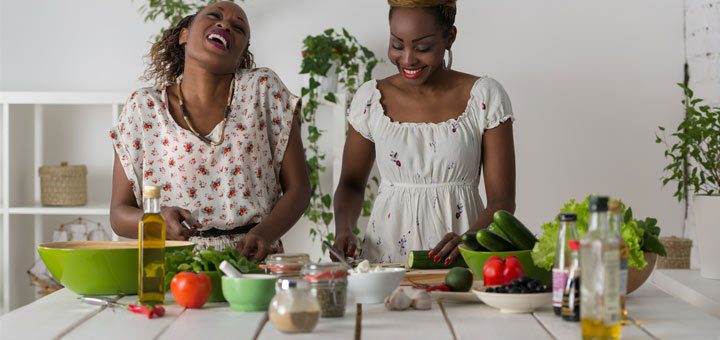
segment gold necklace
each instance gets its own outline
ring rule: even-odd
[[[188,126],[190,130],[193,134],[204,142],[213,146],[217,146],[223,143],[224,139],[224,132],[227,119],[231,111],[231,105],[233,97],[235,86],[235,79],[232,80],[228,95],[228,101],[225,110],[223,119],[221,123],[221,131],[220,138],[217,142],[210,139],[198,133],[190,121],[190,117],[184,105],[184,99],[181,87],[182,78],[180,78],[177,84],[178,88],[178,92],[179,104],[184,119]]]

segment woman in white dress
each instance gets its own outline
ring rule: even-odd
[[[352,231],[358,219],[369,174],[376,160],[382,180],[365,233],[361,257],[374,262],[405,262],[410,250],[430,250],[434,261],[448,264],[457,256],[461,233],[485,228],[491,223],[493,213],[500,209],[515,212],[515,165],[512,126],[513,116],[510,101],[503,87],[492,78],[461,73],[452,69],[452,46],[458,32],[454,25],[456,0],[388,0],[390,7],[390,36],[388,58],[398,68],[398,74],[378,81],[372,80],[362,85],[355,94],[347,116],[350,126],[345,146],[341,178],[335,196],[336,236],[335,249],[348,256],[355,256],[356,239]],[[484,206],[479,190],[480,175],[483,170],[487,202]]]

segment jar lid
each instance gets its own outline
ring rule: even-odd
[[[39,168],[39,175],[64,176],[83,176],[87,174],[87,169],[85,165],[70,165],[66,162],[61,162],[61,165],[44,165]]]
[[[286,290],[291,289],[309,289],[309,283],[303,279],[295,278],[280,278],[277,282],[278,289]]]
[[[267,256],[265,260],[266,264],[273,263],[302,263],[303,265],[310,262],[309,255],[304,253],[280,253],[278,254],[272,254]]]
[[[308,254],[300,253],[283,253],[281,254],[271,254],[266,257],[265,264],[260,266],[262,268],[274,273],[279,274],[291,272],[300,272],[305,264],[310,263],[310,259]]]
[[[330,262],[328,263],[313,263],[305,265],[302,272],[305,280],[312,281],[325,281],[343,279],[348,275],[348,268],[343,264]]]

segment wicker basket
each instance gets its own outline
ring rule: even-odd
[[[660,240],[666,249],[667,253],[667,257],[659,257],[657,267],[660,269],[690,269],[690,257],[692,244],[692,240],[688,239],[672,236],[670,237],[661,237]]]
[[[85,205],[87,202],[87,187],[86,180],[87,170],[84,165],[69,166],[67,162],[63,162],[58,166],[47,165],[40,167],[39,171],[41,186],[41,201],[44,206],[74,206]]]

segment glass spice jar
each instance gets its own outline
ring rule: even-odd
[[[304,279],[310,283],[310,289],[312,293],[317,299],[320,305],[322,317],[344,317],[346,307],[347,285],[347,268],[342,263],[313,263],[305,266],[303,271]]]
[[[271,254],[266,257],[264,265],[260,265],[260,268],[265,269],[267,274],[274,274],[280,277],[301,277],[303,268],[307,264],[311,262],[308,254],[300,253],[281,253],[279,254]]]
[[[320,307],[317,300],[310,292],[310,284],[306,281],[300,278],[280,278],[276,284],[276,294],[271,301],[268,311],[268,316],[271,323],[279,330],[285,333],[300,333],[311,332],[316,326],[320,317]]]

